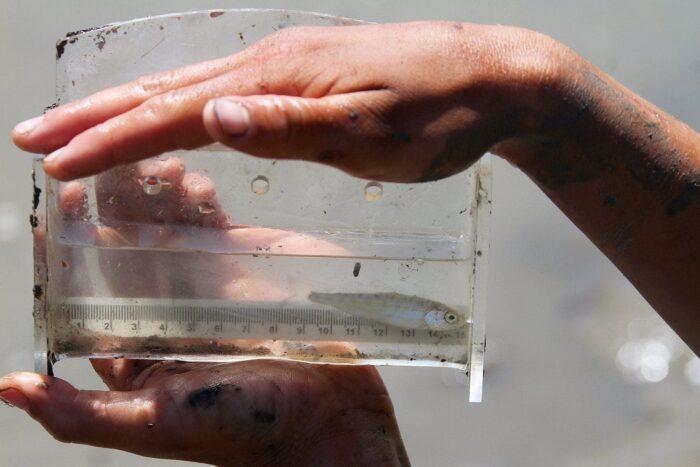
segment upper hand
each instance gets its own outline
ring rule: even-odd
[[[434,180],[463,170],[492,146],[532,125],[542,85],[557,74],[550,64],[555,42],[534,32],[513,28],[451,23],[413,23],[407,24],[317,28],[295,28],[281,31],[232,56],[142,78],[48,111],[45,115],[16,126],[13,136],[15,143],[25,150],[49,154],[44,163],[47,174],[65,181],[176,149],[192,149],[218,140],[243,152],[270,158],[296,158],[326,163],[363,178],[407,182]]]

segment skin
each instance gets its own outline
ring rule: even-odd
[[[700,135],[631,92],[555,40],[531,31],[507,27],[449,23],[413,23],[342,28],[303,28],[282,31],[234,56],[145,78],[49,111],[41,118],[16,127],[13,141],[26,151],[46,153],[45,170],[52,176],[67,181],[178,148],[193,148],[216,141],[260,157],[295,158],[328,164],[357,176],[379,180],[405,182],[436,180],[465,169],[488,149],[523,170],[619,268],[690,347],[700,352],[700,287],[700,248],[696,233],[700,225]],[[270,442],[287,465],[343,465],[408,465],[387,393],[373,369],[362,367],[323,367],[261,361],[220,366],[192,365],[182,374],[162,374],[175,363],[161,363],[143,368],[139,362],[115,362],[115,378],[106,378],[111,389],[127,392],[80,392],[61,381],[29,374],[12,374],[0,380],[0,396],[23,407],[60,439],[129,450],[146,455],[190,459],[219,464],[267,465],[271,457],[257,448]],[[289,431],[264,430],[250,420],[250,399],[237,399],[223,385],[216,397],[226,397],[227,403],[189,412],[185,402],[196,391],[231,383],[242,387],[241,394],[255,394],[258,410],[278,409],[274,420]],[[169,436],[152,439],[142,427],[155,417],[166,434],[182,430],[187,436],[174,448]],[[239,442],[222,446],[197,435],[220,426]],[[144,408],[144,394],[164,398]],[[248,118],[235,118],[242,108],[247,109]],[[126,424],[140,429],[120,430]],[[280,392],[270,388],[277,381]]]

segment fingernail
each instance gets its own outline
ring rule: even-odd
[[[22,122],[15,126],[15,132],[25,135],[31,133],[42,121],[44,116],[40,116]]]
[[[29,404],[28,400],[23,393],[18,390],[13,388],[9,388],[0,392],[0,400],[1,400],[11,406],[19,408],[25,411],[29,408]]]
[[[43,161],[45,162],[43,163],[51,163],[63,156],[62,155],[66,152],[66,147],[63,147],[51,153],[44,157]]]
[[[251,121],[250,114],[247,108],[240,104],[227,99],[219,99],[214,102],[213,110],[224,132],[231,136],[237,137],[244,136],[249,130]]]

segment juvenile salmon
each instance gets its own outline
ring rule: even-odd
[[[462,326],[464,322],[463,317],[455,310],[441,303],[420,297],[395,293],[329,293],[311,292],[308,297],[309,301],[320,304],[328,305],[353,316],[357,316],[403,328],[439,330],[449,330]]]

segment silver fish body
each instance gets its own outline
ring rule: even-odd
[[[328,305],[348,314],[403,328],[443,331],[458,328],[464,324],[463,316],[454,309],[435,301],[415,296],[393,293],[329,293],[311,292],[308,297],[309,301],[320,304]]]

